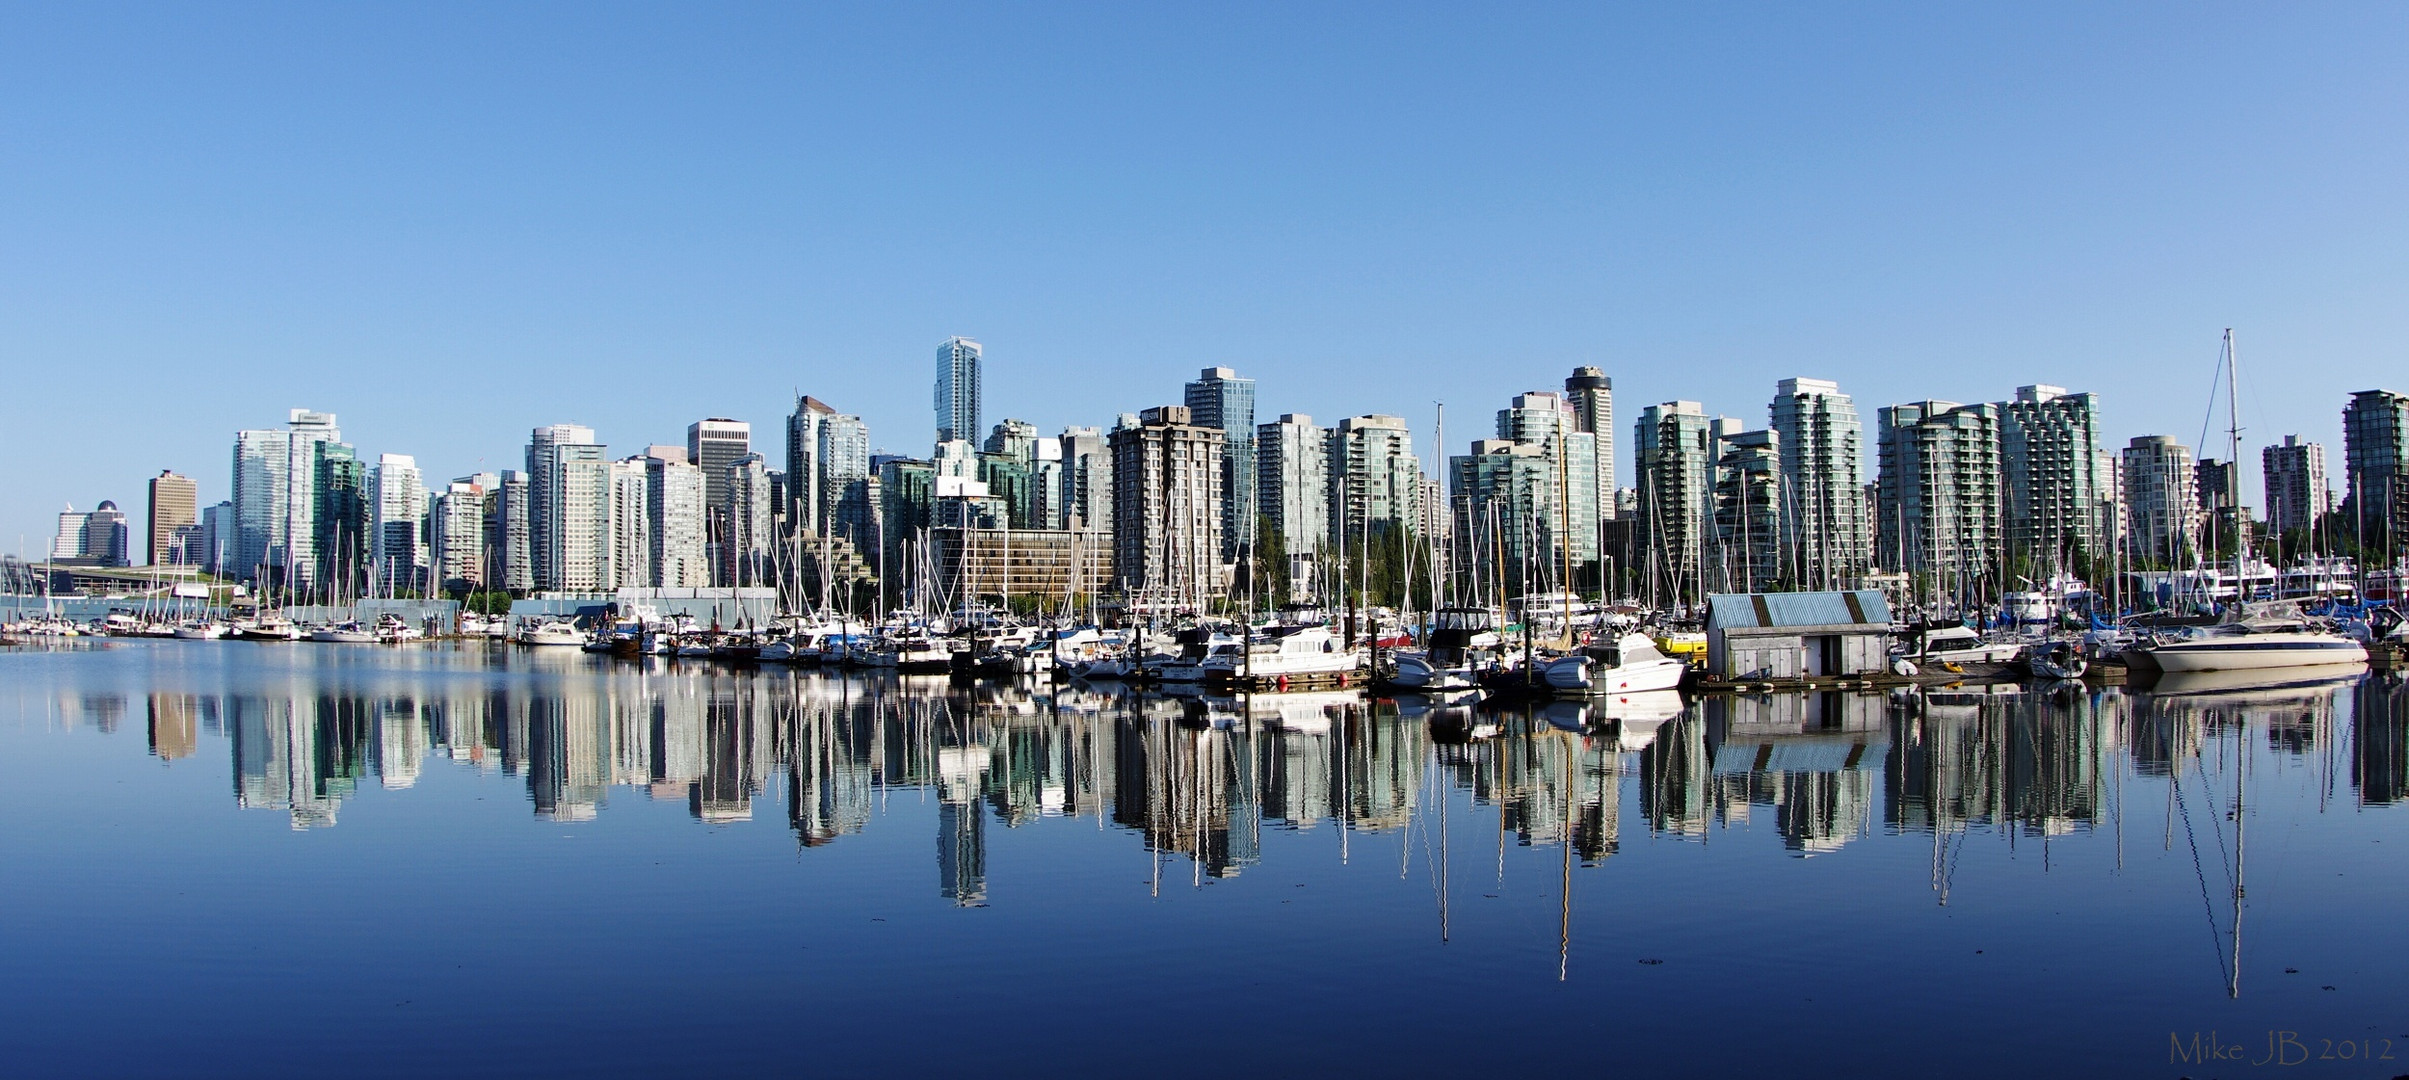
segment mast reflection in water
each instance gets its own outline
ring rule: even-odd
[[[2243,1023],[2201,997],[2375,1015],[2409,989],[2395,970],[2285,975],[2398,943],[2386,911],[2404,874],[2378,844],[2409,844],[2389,809],[2409,796],[2409,691],[2384,675],[2292,688],[2140,693],[2067,684],[2035,691],[1951,690],[1643,698],[1512,710],[1337,692],[1225,698],[1147,694],[1116,686],[973,685],[439,648],[359,651],[173,643],[11,656],[15,760],[45,760],[59,737],[145,727],[132,753],[180,776],[225,761],[238,822],[277,812],[296,830],[348,835],[371,796],[380,837],[415,820],[453,850],[522,850],[492,818],[424,814],[509,784],[523,792],[526,821],[612,841],[609,856],[551,852],[497,880],[447,879],[447,900],[511,892],[558,870],[684,865],[702,889],[754,898],[717,911],[728,940],[680,939],[706,956],[783,940],[860,985],[808,991],[836,1014],[914,998],[904,971],[1006,987],[962,958],[988,957],[1048,986],[1015,948],[1082,956],[1084,971],[1133,993],[1186,1001],[1279,977],[1332,994],[1449,987],[1524,994],[1563,982],[1610,1000],[1711,1002],[1755,971],[1787,973],[1816,1026],[1759,1018],[1746,1038],[1683,1050],[1711,1019],[1674,1016],[1633,1060],[1702,1071],[1750,1067],[1749,1049],[1877,1030],[1809,1002],[1851,1001],[1919,1020],[1920,1034],[1862,1061],[1965,1060],[1972,1075],[2101,1060],[2107,1073],[2150,1067],[2149,1029]],[[1977,1058],[1948,1048],[1994,1045],[1962,1012],[2051,989],[2068,1004],[2037,1007],[2067,1038]],[[121,852],[104,833],[90,854],[18,880],[15,910],[56,910]],[[787,835],[785,871],[643,826],[666,813],[729,836]],[[25,856],[39,823],[68,828],[27,793],[76,787],[76,762],[17,777],[11,846]],[[562,900],[657,921],[659,896],[590,886]],[[1419,1068],[1498,1052],[1476,1038],[1457,1052],[1399,1056]],[[866,924],[915,923],[919,938],[852,944]],[[217,870],[197,850],[178,883],[206,893]],[[1560,1050],[1524,1045],[1498,1059],[1529,1065],[1566,1060]],[[251,851],[219,822],[195,835]],[[817,915],[776,921],[776,895]],[[1015,1003],[1015,1031],[1052,1022]],[[125,974],[174,981],[173,970],[133,964]],[[981,925],[1014,925],[1025,938],[984,938]],[[955,1060],[937,1049],[912,1049],[906,1061]],[[1173,900],[1227,884],[1199,908]]]

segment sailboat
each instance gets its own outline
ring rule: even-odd
[[[2135,646],[2127,655],[2130,663],[2169,673],[2256,671],[2318,667],[2363,666],[2369,658],[2365,646],[2357,640],[2308,623],[2294,604],[2252,604],[2239,591],[2225,621],[2195,636],[2157,640]],[[2223,342],[2229,412],[2229,461],[2239,461],[2238,366],[2232,331],[2227,329]],[[2246,519],[2237,516],[2234,568],[2237,581],[2242,580],[2250,549]]]

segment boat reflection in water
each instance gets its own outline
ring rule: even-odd
[[[1631,827],[1676,842],[1765,826],[1793,857],[1826,856],[1877,834],[1930,836],[1933,899],[1947,904],[1969,843],[2042,844],[2110,825],[2123,862],[2122,792],[2128,780],[2163,783],[2177,825],[2188,815],[2198,843],[2242,847],[2232,812],[2247,745],[2309,766],[2321,788],[2372,806],[2400,801],[2409,787],[2408,692],[2383,675],[2271,686],[2220,675],[2169,676],[2146,694],[2080,686],[1724,695],[1686,702],[1670,690],[1497,710],[1466,694],[1374,700],[1346,691],[1239,696],[1147,694],[1115,685],[1003,684],[607,661],[563,649],[506,656],[418,652],[340,664],[301,660],[270,678],[228,676],[225,688],[118,696],[61,690],[44,705],[51,723],[113,730],[130,716],[148,716],[152,752],[183,767],[222,734],[237,805],[284,812],[296,830],[335,826],[345,801],[364,788],[410,789],[432,767],[518,777],[533,815],[562,823],[594,819],[625,798],[682,802],[693,821],[722,826],[782,813],[798,847],[813,850],[880,826],[886,794],[909,789],[938,803],[938,890],[958,905],[987,904],[988,829],[1083,817],[1147,853],[1150,889],[1233,876],[1264,860],[1265,831],[1335,829],[1342,859],[1356,835],[1433,827],[1450,800],[1495,810],[1500,843],[1564,846],[1566,870],[1610,861],[1625,841],[1625,800],[1636,800]],[[2240,892],[2240,866],[2200,870],[2211,896]],[[2235,940],[2235,903],[2214,929]]]
[[[2409,794],[2409,690],[2388,673],[2300,685],[2165,682],[2142,692],[2077,684],[1714,695],[1636,694],[1498,708],[1471,694],[1159,694],[1117,685],[969,682],[428,643],[408,649],[279,648],[171,639],[0,655],[0,761],[6,761],[12,984],[11,1076],[242,1073],[259,1045],[393,1075],[698,1073],[1058,1070],[1156,1058],[1237,1001],[1314,1001],[1314,1023],[1277,1017],[1171,1071],[1396,1073],[1594,1068],[1600,1052],[1643,1075],[1753,1075],[1813,1059],[1886,1075],[2206,1074],[2167,1057],[2167,1032],[2280,1029],[2308,1015],[2357,1032],[2409,1001],[2395,903],[2409,877],[2396,855]],[[1463,1024],[1471,1000],[1520,1002],[1545,1024]],[[863,1037],[793,1041],[796,1023]]]

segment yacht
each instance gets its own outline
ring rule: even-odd
[[[1480,607],[1445,607],[1432,613],[1423,651],[1400,650],[1390,654],[1392,667],[1388,682],[1401,689],[1421,691],[1468,689],[1477,687],[1482,654],[1494,652],[1501,644],[1494,611]]]
[[[1549,687],[1561,693],[1592,695],[1618,695],[1677,689],[1688,667],[1684,662],[1665,655],[1646,634],[1624,633],[1612,646],[1590,645],[1546,664],[1541,673]]]
[[[1294,679],[1325,679],[1350,675],[1364,665],[1364,654],[1361,648],[1345,648],[1327,625],[1274,626],[1265,634],[1242,647],[1233,642],[1218,645],[1197,664],[1201,680],[1212,682],[1246,680],[1281,683]]]
[[[1922,669],[1939,668],[1953,673],[1975,675],[1997,674],[2020,660],[2027,649],[2027,643],[2009,640],[2001,641],[1988,640],[1973,629],[1960,625],[1945,625],[1925,629],[1914,636],[1914,644],[1900,655]]]
[[[321,643],[354,644],[376,644],[378,639],[373,628],[357,620],[347,621],[318,628],[310,632],[308,640]]]
[[[1177,631],[1176,638],[1180,653],[1175,656],[1150,656],[1140,664],[1145,676],[1163,683],[1198,683],[1205,678],[1205,662],[1217,652],[1227,650],[1233,652],[1243,646],[1243,641],[1226,633],[1218,626],[1194,626]]]
[[[903,674],[943,674],[951,671],[953,651],[949,641],[918,634],[914,634],[893,639],[880,651],[892,659],[872,666],[891,667]]]
[[[588,638],[570,622],[558,619],[550,619],[525,627],[518,636],[518,644],[533,647],[582,647]]]
[[[260,615],[255,618],[234,623],[227,636],[237,640],[261,642],[285,642],[301,640],[303,635],[293,623],[280,614],[269,613]]]
[[[2238,614],[2234,619],[2188,635],[2167,635],[2139,644],[2127,653],[2128,663],[2167,673],[2236,671],[2365,664],[2369,658],[2365,646],[2352,638],[2310,625],[2306,620],[2291,612],[2264,609],[2254,614]]]

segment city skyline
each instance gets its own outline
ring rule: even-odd
[[[2215,555],[2242,471],[2165,435],[2135,436],[2123,450],[2102,445],[2096,396],[2047,385],[2018,386],[2013,400],[1971,406],[1932,401],[1882,407],[1870,436],[1849,394],[1832,381],[1789,377],[1778,382],[1765,430],[1683,400],[1642,407],[1631,432],[1638,486],[1614,489],[1598,475],[1615,433],[1583,431],[1612,414],[1611,378],[1582,365],[1555,391],[1517,393],[1496,415],[1496,431],[1430,469],[1401,417],[1361,414],[1323,430],[1296,413],[1253,426],[1255,380],[1218,366],[1185,386],[1187,404],[1119,414],[1111,432],[1076,424],[1051,437],[1021,418],[1000,419],[983,441],[940,439],[926,458],[865,452],[866,426],[807,394],[786,419],[785,472],[753,450],[750,422],[715,416],[687,425],[687,441],[616,459],[594,430],[568,423],[533,428],[521,472],[468,474],[438,488],[408,454],[378,453],[371,465],[324,411],[289,409],[290,428],[236,432],[234,498],[184,516],[175,560],[228,578],[330,597],[454,593],[506,585],[510,593],[773,585],[828,602],[859,587],[886,597],[914,577],[901,545],[952,529],[935,550],[950,576],[970,551],[1000,567],[1015,534],[1026,552],[1055,544],[1057,572],[1077,563],[1116,591],[1201,598],[1254,590],[1246,565],[1268,566],[1278,598],[1310,578],[1306,564],[1402,534],[1449,538],[1456,558],[1498,549],[1518,563],[1493,583],[1523,590],[1534,566],[1590,588],[1673,594],[1858,583],[1903,570],[1986,589],[2027,559],[2042,572],[2110,573],[2092,559],[2120,553],[2160,568]],[[2315,507],[2317,536],[2268,534],[2268,557],[2300,556],[2339,541],[2391,550],[2381,504],[2371,524],[2319,466],[2280,467],[2286,454],[2322,461],[2323,446],[2289,436],[2261,460],[2264,483],[2295,505],[2264,507],[2270,517]],[[2409,460],[2401,395],[2367,390],[2349,399],[2344,487],[2390,492]],[[105,502],[99,512],[62,512],[49,558],[101,568],[130,565],[129,517]],[[1211,444],[1172,439],[1123,462],[1123,434],[1194,423]],[[1081,562],[1067,532],[1088,524],[1115,550],[1111,575]],[[1053,573],[978,577],[1000,593],[1059,592],[1069,583]],[[1280,538],[1260,563],[1228,532],[1260,517]],[[957,336],[939,348],[938,400],[962,374],[944,360],[966,342]],[[192,481],[168,471],[151,482],[154,509],[164,482],[191,508]],[[1259,476],[1252,460],[1258,436],[1279,448]],[[1321,517],[1327,535],[1298,534],[1292,516]],[[1213,478],[1191,491],[1189,460]]]
[[[2105,446],[2157,433],[2198,444],[2220,329],[2238,328],[2249,441],[2343,444],[2332,401],[2390,379],[2409,328],[2396,295],[2409,217],[2391,196],[2409,145],[2397,12],[2333,7],[2307,13],[2211,12],[2182,27],[2117,12],[1777,13],[1741,26],[1683,13],[1527,13],[1495,20],[1408,9],[1370,33],[1344,14],[1123,13],[1041,33],[992,14],[729,15],[712,22],[586,25],[587,59],[491,64],[553,28],[543,15],[499,16],[478,36],[374,11],[161,17],[123,26],[70,10],[28,13],[1,83],[26,107],[0,213],[14,250],[3,339],[19,382],[0,419],[37,448],[0,473],[0,538],[36,548],[62,504],[139,503],[139,480],[171,468],[223,497],[222,430],[302,401],[341,411],[360,446],[415,455],[429,477],[517,468],[519,430],[568,418],[638,446],[709,415],[772,424],[798,390],[843,405],[891,452],[920,452],[930,342],[958,332],[988,347],[983,411],[1055,430],[1166,401],[1202,367],[1230,366],[1261,382],[1257,416],[1398,414],[1426,436],[1434,398],[1481,410],[1589,364],[1614,379],[1625,410],[1676,399],[1743,416],[1784,376],[1837,381],[1865,416],[1899,402],[1998,400],[2001,386],[2050,383],[2100,395]],[[996,61],[981,77],[888,75],[899,35],[979,46]],[[121,404],[102,441],[71,430],[67,403],[95,370],[170,390]],[[978,160],[979,182],[962,184],[932,165],[946,144]],[[1165,79],[1099,60],[1124,53],[1166,60]],[[827,118],[787,110],[797,96],[849,103]],[[1564,62],[1605,44],[1605,64]]]

